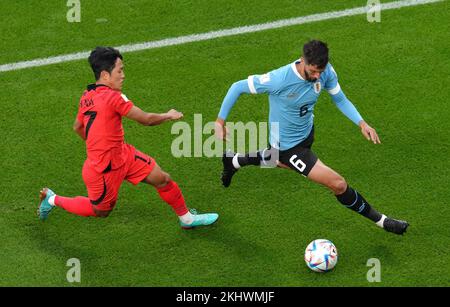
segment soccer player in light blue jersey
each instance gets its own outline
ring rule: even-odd
[[[216,136],[225,140],[228,132],[225,125],[225,121],[231,109],[241,94],[268,94],[270,107],[269,116],[270,127],[278,126],[278,132],[271,128],[269,139],[269,147],[256,153],[238,154],[228,152],[223,155],[223,163],[222,182],[225,187],[230,186],[233,175],[242,167],[250,165],[258,165],[267,164],[276,157],[277,166],[291,169],[313,181],[327,187],[333,192],[340,203],[368,218],[387,231],[402,235],[409,225],[406,221],[397,220],[379,213],[364,199],[362,195],[351,187],[341,175],[320,161],[311,149],[314,139],[314,107],[321,92],[325,90],[329,93],[334,103],[340,111],[360,128],[364,137],[376,144],[380,144],[380,139],[375,130],[366,123],[355,107],[347,98],[341,88],[335,71],[328,61],[328,46],[321,41],[313,40],[303,45],[303,56],[297,61],[262,75],[251,75],[247,79],[236,82],[232,85],[223,101],[216,123]]]

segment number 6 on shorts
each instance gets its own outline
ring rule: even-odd
[[[289,161],[295,168],[301,172],[305,171],[306,165],[301,159],[294,160],[297,158],[297,155],[293,155],[289,160]]]

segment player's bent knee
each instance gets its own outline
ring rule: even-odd
[[[171,181],[171,179],[170,174],[164,172],[165,182],[166,184]]]
[[[167,185],[171,180],[171,178],[169,174],[161,170],[159,175],[156,180],[154,180],[150,183],[156,188],[161,188]]]
[[[157,188],[160,188],[166,185],[171,179],[169,174],[165,172],[157,165],[156,165],[153,170],[147,177],[142,180],[142,182],[152,185]]]
[[[347,183],[346,183],[345,179],[341,178],[338,179],[333,181],[330,187],[333,191],[335,195],[339,195],[344,193],[346,191],[347,187]]]
[[[171,180],[171,178],[169,174],[164,172],[163,173],[163,179],[161,183],[157,186],[155,187],[160,188],[166,186]]]
[[[95,217],[104,218],[108,217],[112,211],[113,210],[100,210],[96,209],[93,205],[93,210],[95,214]]]

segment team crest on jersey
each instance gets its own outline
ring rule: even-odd
[[[321,85],[320,81],[317,81],[314,85],[314,89],[315,93],[318,93],[316,94],[320,93],[321,89]]]

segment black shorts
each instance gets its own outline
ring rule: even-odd
[[[295,146],[287,150],[279,151],[279,161],[288,166],[292,169],[305,176],[306,177],[316,163],[318,159],[317,157],[311,149],[312,145],[314,141],[314,125],[311,131],[307,138]]]

